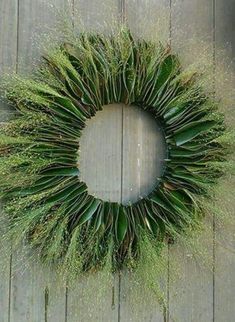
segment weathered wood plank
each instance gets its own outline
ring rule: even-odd
[[[39,269],[38,265],[35,263],[29,262],[28,258],[24,259],[28,262],[27,266],[22,258],[22,254],[20,251],[18,254],[14,253],[13,257],[13,261],[11,289],[11,301],[10,314],[9,321],[15,322],[16,321],[25,321],[29,322],[33,321],[38,322],[44,321],[45,315],[44,286],[42,282],[42,274]]]
[[[49,279],[49,273],[45,270],[37,263],[29,260],[29,264],[25,265],[25,259],[19,259],[23,255],[21,253],[17,254],[13,254],[13,263],[11,289],[11,304],[9,321],[26,321],[30,322],[55,321],[65,321],[65,303],[63,308],[62,302],[65,302],[65,288],[59,300],[52,294],[50,285],[47,283]],[[65,2],[64,0],[52,0],[48,5],[45,1],[27,0],[23,0],[19,2],[18,16],[19,14],[18,35],[18,65],[17,71],[20,73],[26,73],[31,71],[34,63],[40,56],[40,36],[48,32],[55,22],[55,10],[50,5],[63,9]],[[53,302],[54,300],[60,309],[56,310],[55,315],[50,315],[50,307],[53,312]],[[61,312],[63,309],[63,315]]]
[[[1,243],[0,246],[1,255],[0,270],[0,318],[0,322],[8,322],[8,315],[10,307],[10,279],[11,271],[10,273],[11,267],[11,260],[10,251],[6,250],[7,248],[6,244]]]
[[[45,322],[66,322],[67,316],[67,290],[66,285],[65,285],[61,282],[60,277],[56,275],[52,266],[51,270],[46,272],[46,274],[44,270],[45,277],[44,275],[45,285],[44,293],[45,315]]]
[[[1,73],[8,71],[9,68],[14,70],[16,65],[17,38],[17,23],[18,19],[17,14],[17,0],[13,0],[7,1],[5,0],[0,2],[0,31],[1,29],[0,38],[0,67]]]
[[[152,117],[140,110],[136,111],[134,107],[130,108],[124,108],[123,119],[123,171],[122,196],[123,202],[132,201],[139,195],[144,197],[153,187],[154,181],[160,175],[161,161],[159,161],[163,155],[163,147],[160,135]],[[159,40],[165,42],[169,39],[170,15],[169,6],[171,1],[165,0],[156,1],[150,0],[143,1],[141,0],[133,0],[131,1],[126,1],[124,11],[125,19],[132,32],[138,37],[142,37],[146,39]],[[155,299],[143,296],[142,305],[134,305],[132,296],[137,292],[140,297],[141,291],[137,289],[133,291],[129,274],[122,274],[120,280],[120,321],[164,321],[164,316]]]
[[[75,290],[68,290],[68,299],[64,289],[54,289],[53,283],[46,283],[50,275],[39,275],[40,269],[34,262],[24,273],[14,272],[11,291],[12,301],[10,321],[15,322],[59,321],[64,322],[66,318],[66,310],[68,310],[68,322],[87,321],[118,321],[118,286],[110,287],[102,305],[96,298],[97,277],[86,278],[77,284]],[[178,250],[172,250],[172,256],[178,256],[183,263],[182,277],[178,285],[170,284],[170,319],[182,322],[186,321],[205,322],[212,321],[213,301],[212,276],[201,269],[187,257],[188,253],[183,253]],[[108,191],[102,190],[110,200],[119,196],[117,187],[120,183],[118,177],[123,170],[123,194],[126,200],[133,197],[134,191],[130,190],[135,179],[134,188],[142,195],[140,182],[144,175],[144,166],[130,168],[134,158],[148,158],[143,163],[149,166],[152,172],[154,165],[147,154],[131,144],[131,137],[136,130],[135,126],[141,120],[137,128],[142,137],[147,135],[148,130],[142,128],[142,118],[132,116],[131,110],[124,109],[123,129],[125,134],[123,142],[123,158],[124,166],[122,170],[114,165],[121,164],[120,160],[116,161],[115,155],[119,158],[118,152],[111,147],[113,163],[111,168],[107,168],[109,160],[102,146],[104,141],[91,142],[104,154],[104,162],[106,174],[101,184],[109,185]],[[172,0],[172,28],[173,46],[178,45],[184,41],[192,46],[190,52],[196,57],[201,46],[194,41],[190,42],[190,38],[205,37],[210,40],[212,33],[212,1],[195,0],[191,1]],[[51,14],[46,5],[46,1],[38,1],[20,0],[19,49],[19,71],[31,69],[31,63],[38,54],[38,48],[33,39],[34,28],[39,24],[40,28],[36,27],[37,33],[42,32],[44,23],[53,22]],[[215,322],[227,321],[233,322],[235,313],[233,302],[235,290],[234,278],[235,258],[231,252],[225,250],[223,246],[219,246],[220,236],[218,232],[215,253],[216,262],[215,273],[215,300],[214,315]],[[16,37],[17,31],[17,0],[2,0],[0,4],[0,72],[15,66],[17,45]],[[127,17],[129,24],[139,35],[147,33],[156,28],[154,23],[161,12],[159,5],[161,1],[145,1],[137,0],[127,2]],[[234,13],[234,0],[216,0],[216,46],[225,45],[227,41],[232,43],[230,54],[234,57],[234,30],[232,20]],[[118,5],[110,0],[102,4],[94,0],[75,2],[78,10],[85,19],[85,27],[102,28],[104,20],[115,15],[118,9]],[[163,317],[157,308],[151,309],[151,305],[143,305],[135,315],[131,311],[131,303],[125,295],[129,287],[128,276],[123,276],[121,286],[120,320],[125,321],[163,321]],[[8,315],[9,265],[0,279],[0,322],[8,322]],[[118,128],[123,119],[113,111],[109,116],[108,127],[113,120],[116,125],[109,130],[110,136],[105,139],[109,142],[115,138],[115,142],[121,138]],[[86,171],[94,170],[99,171],[98,163],[92,156],[87,159]],[[94,291],[88,302],[86,288]],[[232,240],[233,234],[226,229],[227,240]],[[99,193],[100,185],[96,182],[95,194]],[[95,130],[92,137],[98,136]],[[146,177],[146,183],[149,174],[152,178],[149,171]],[[64,4],[59,0],[59,6]],[[231,202],[231,212],[234,206]],[[105,124],[101,123],[105,131]],[[112,191],[114,181],[116,185]],[[168,32],[167,27],[163,34]],[[6,117],[4,116],[1,110],[1,117]],[[148,18],[149,13],[153,18]],[[104,181],[111,178],[110,182]],[[213,245],[208,245],[211,250]],[[162,1],[167,5],[168,1]],[[128,198],[128,188],[130,194]]]
[[[91,275],[84,277],[74,285],[74,288],[68,288],[68,301],[67,318],[66,322],[88,322],[107,321],[118,322],[118,316],[117,312],[118,306],[118,282],[115,276],[110,280],[107,279],[107,276],[100,275],[97,271],[95,275]]]
[[[81,179],[87,183],[89,192],[103,199],[120,202],[121,200],[121,159],[122,121],[122,106],[118,104],[113,104],[104,107],[103,111],[97,112],[96,116],[87,121],[87,126],[83,131],[80,143],[80,161]],[[82,278],[78,283],[75,288],[68,290],[68,322],[85,321],[93,322],[98,321],[117,321],[118,297],[118,286],[117,281],[114,277],[112,281],[108,281],[97,274],[97,275]]]
[[[235,258],[234,249],[235,245],[234,230],[234,207],[235,209],[234,195],[230,193],[234,190],[235,184],[235,180],[231,178],[230,182],[226,180],[225,187],[227,193],[220,194],[222,199],[221,203],[226,210],[230,213],[231,219],[223,225],[216,221],[215,244],[215,288],[214,292],[215,296],[214,303],[214,321],[217,322],[223,321],[230,322],[234,322],[235,312],[234,300],[235,292],[235,279],[234,275],[235,269]],[[228,69],[233,72],[233,79],[226,75],[230,81],[223,84],[217,81],[216,88],[218,95],[225,93],[224,95],[233,95],[233,103],[234,101],[234,97],[235,63],[234,59],[235,55],[235,29],[234,25],[235,7],[235,1],[231,0],[224,1],[220,0],[215,1],[215,57],[217,73],[215,75],[220,74],[220,69],[221,61],[223,61]],[[226,118],[230,126],[234,126],[234,112],[230,103],[232,97],[230,97],[229,102],[224,107],[227,109]],[[221,53],[221,49],[225,49],[225,52]]]
[[[86,147],[84,158],[81,150],[81,168],[88,184],[92,188],[91,191],[95,194],[101,193],[105,199],[115,200],[120,202],[121,198],[121,118],[122,120],[121,110],[114,106],[110,106],[102,112],[103,116],[98,113],[96,117],[90,121],[89,131],[84,130],[84,135],[81,141],[81,148]],[[103,299],[101,301],[100,294],[96,290],[99,281],[98,277],[91,276],[80,280],[79,283],[75,289],[68,289],[68,322],[87,321],[117,321],[118,300],[119,286],[116,277],[107,289]],[[119,18],[119,5],[118,0],[94,1],[96,0],[80,0],[75,2],[74,10],[75,16],[74,20],[75,26],[82,24],[85,30],[94,30],[104,32],[109,32],[116,25]],[[98,155],[97,160],[92,156]],[[90,293],[90,299],[86,298]],[[89,289],[94,291],[89,293]]]
[[[75,27],[80,26],[87,30],[93,30],[101,32],[108,32],[117,25],[120,17],[120,13],[119,0],[107,0],[103,1],[89,0],[90,1],[83,0],[79,0],[74,2],[74,7],[75,21],[74,19]]]
[[[17,41],[17,0],[10,0],[8,1],[1,1],[0,4],[0,72],[1,76],[4,73],[11,71],[15,71],[16,67]],[[0,244],[1,259],[0,264],[0,322],[8,322],[9,313],[10,305],[10,284],[11,264],[10,247],[1,241]],[[8,119],[10,115],[10,110],[8,106],[4,102],[0,101],[0,121],[2,122]],[[1,207],[0,209],[1,213],[2,211]]]
[[[11,0],[7,1],[5,0],[0,2],[0,74],[7,73],[13,71],[15,71],[16,67],[17,38],[17,25],[18,19],[17,14],[18,14],[17,10],[18,6],[16,0]],[[11,114],[11,110],[1,99],[0,104],[0,118],[2,122],[8,119],[10,112]]]
[[[191,322],[193,321],[208,322],[213,321],[213,275],[211,271],[198,265],[191,257],[190,252],[177,245],[172,246],[174,247],[170,247],[170,257],[169,270],[170,274],[169,295],[169,321]],[[213,62],[213,45],[212,41],[213,29],[213,14],[212,1],[197,0],[193,1],[172,0],[171,29],[172,43],[173,49],[178,51],[185,65],[194,63],[195,59],[198,61],[199,56],[205,53],[205,43],[207,48],[206,60]],[[213,258],[213,232],[211,227],[205,238],[205,246],[209,257]],[[176,257],[180,265],[178,278],[174,283],[173,280],[175,274],[173,262]],[[202,245],[204,237],[202,235],[201,239]]]
[[[18,59],[19,65],[19,71],[30,72],[33,68],[34,64],[36,64],[41,55],[42,43],[51,32],[56,23],[58,11],[65,12],[63,11],[67,8],[66,5],[67,0],[52,0],[48,1],[40,0],[20,0],[19,3],[19,28],[18,32],[19,36],[19,55]]]
[[[153,190],[156,185],[157,179],[162,175],[164,164],[164,160],[166,156],[166,148],[162,131],[159,125],[150,113],[145,112],[141,108],[133,106],[123,106],[123,166],[122,201],[125,205],[129,202],[134,202],[141,198],[145,197]]]
[[[120,202],[121,198],[120,184],[121,168],[121,148],[122,150],[121,142],[122,120],[122,106],[118,104],[106,105],[103,110],[96,113],[96,116],[87,121],[87,126],[83,131],[80,143],[80,164],[81,178],[88,186],[88,190],[91,194],[103,199],[113,201]]]
[[[154,120],[153,116],[139,108],[134,106],[123,106],[123,165],[122,200],[124,204],[137,201],[138,199],[147,195],[152,191],[156,184],[157,178],[161,176],[163,169],[164,161],[166,154],[164,138],[158,123]],[[131,279],[129,274],[121,274],[121,279],[120,318],[121,321],[146,321],[150,322],[157,321],[164,321],[163,313],[156,302],[156,298],[151,293],[143,295],[141,286],[131,285]]]
[[[170,0],[129,0],[125,2],[125,17],[128,25],[132,32],[138,36],[147,39],[160,40],[165,42],[169,39],[170,17],[170,9],[169,11],[170,4]]]
[[[172,46],[180,52],[181,59],[185,59],[185,64],[196,62],[205,54],[213,55],[213,1],[207,0],[206,1],[200,0],[189,1],[179,0],[172,0],[171,7],[171,28]]]

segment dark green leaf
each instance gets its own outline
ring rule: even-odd
[[[79,171],[77,167],[75,168],[63,168],[59,167],[57,168],[52,168],[42,171],[41,175],[46,176],[77,176],[79,175]]]
[[[127,232],[128,221],[127,220],[127,214],[124,207],[121,206],[119,210],[119,212],[116,221],[116,230],[117,240],[120,242],[122,242],[125,237],[125,236]]]
[[[203,122],[195,123],[191,126],[189,127],[185,130],[175,134],[174,137],[175,141],[177,146],[180,146],[189,141],[193,139],[199,135],[210,130],[212,128],[217,124],[215,121],[205,121]]]
[[[96,211],[99,206],[101,202],[100,200],[96,199],[94,199],[92,203],[86,208],[80,216],[78,222],[79,225],[81,225],[85,223],[90,220]]]

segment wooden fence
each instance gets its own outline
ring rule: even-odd
[[[220,235],[215,224],[210,231],[212,237],[207,247],[214,260],[213,272],[209,272],[201,268],[176,246],[169,250],[168,276],[165,283],[169,313],[165,315],[154,302],[148,306],[144,301],[145,296],[143,293],[143,304],[133,310],[127,290],[131,286],[127,275],[114,277],[114,283],[105,298],[104,305],[91,313],[90,308],[96,297],[95,291],[88,300],[81,297],[82,290],[95,285],[95,280],[80,282],[73,291],[65,287],[59,290],[46,281],[55,278],[49,273],[39,274],[39,267],[33,263],[22,272],[14,271],[18,254],[9,255],[9,263],[0,277],[0,322],[126,322],[130,321],[139,322],[167,322],[171,321],[188,322],[235,322],[235,255],[223,247],[224,240],[220,242]],[[227,55],[230,57],[234,56],[235,46],[235,0],[229,0],[105,0],[71,0],[72,11],[77,9],[83,18],[86,27],[102,28],[103,22],[115,18],[126,20],[135,32],[145,34],[147,28],[151,29],[156,22],[161,24],[161,36],[171,39],[172,46],[184,43],[189,47],[182,54],[186,59],[190,52],[191,58],[200,54],[200,44],[205,40],[208,44],[208,52],[216,66],[221,57],[219,47],[228,46]],[[159,151],[154,138],[155,134],[151,120],[141,112],[126,108],[116,109],[114,105],[99,122],[94,124],[90,133],[86,136],[84,145],[89,144],[98,158],[85,153],[81,164],[89,181],[89,169],[93,168],[93,174],[100,172],[94,178],[93,185],[97,194],[102,185],[107,198],[122,200],[145,192],[150,180],[156,173],[156,155]],[[0,0],[0,73],[7,71],[9,67],[20,73],[31,69],[33,60],[39,53],[35,34],[47,33],[47,28],[55,26],[55,16],[50,5],[54,5],[63,11],[67,6],[67,0]],[[171,285],[172,262],[175,255],[182,262],[181,280]],[[1,122],[8,118],[10,108],[1,102]],[[104,135],[105,143],[99,142],[102,129],[109,132]],[[226,230],[224,234],[229,241],[233,232]],[[196,43],[192,41],[195,37],[199,39]],[[230,205],[231,212],[235,203]],[[105,165],[101,170],[99,164]]]

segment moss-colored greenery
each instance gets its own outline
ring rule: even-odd
[[[6,95],[17,110],[16,117],[1,127],[0,133],[1,151],[0,168],[1,178],[0,187],[8,220],[7,234],[12,238],[13,246],[26,239],[31,246],[36,249],[42,260],[48,264],[55,263],[69,277],[84,271],[103,269],[115,270],[124,267],[136,267],[146,256],[143,245],[152,245],[151,252],[156,251],[157,257],[163,244],[197,226],[204,214],[202,198],[210,198],[213,186],[226,170],[226,156],[229,145],[229,136],[226,132],[222,114],[218,110],[217,102],[203,91],[200,80],[201,75],[184,73],[178,57],[172,53],[170,47],[165,47],[160,44],[135,39],[127,29],[123,29],[114,36],[107,36],[91,33],[80,34],[73,42],[66,42],[49,51],[34,77],[28,79],[14,74],[6,84]],[[156,188],[147,197],[129,205],[106,202],[89,195],[86,184],[79,180],[78,158],[79,140],[87,118],[93,117],[102,106],[115,102],[137,105],[150,112],[163,126],[168,149],[168,157],[164,174],[156,183]]]

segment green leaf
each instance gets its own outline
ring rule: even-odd
[[[154,194],[150,199],[152,201],[162,208],[170,212],[173,210],[167,205],[167,204],[163,198],[158,194]]]
[[[18,190],[13,192],[12,195],[20,195],[22,196],[31,195],[42,192],[42,191],[50,189],[54,187],[62,181],[64,179],[61,177],[54,177],[50,178],[46,177],[43,177],[38,180],[31,186],[27,188]]]
[[[189,127],[185,130],[174,135],[174,138],[177,146],[180,146],[195,138],[199,135],[210,130],[212,128],[218,123],[214,121],[205,121],[203,122],[197,122],[196,125],[193,125]]]
[[[79,175],[79,171],[78,168],[63,168],[59,167],[57,168],[52,168],[45,170],[41,173],[41,175],[46,176],[77,176]]]
[[[103,222],[104,214],[105,205],[106,204],[102,203],[99,209],[99,211],[97,211],[96,218],[95,217],[94,228],[95,232],[97,232],[101,226]]]
[[[206,150],[204,149],[205,148],[194,151],[187,150],[185,149],[178,148],[174,149],[171,149],[170,152],[170,157],[175,158],[184,158],[193,159],[197,157],[202,156],[206,154]]]
[[[97,199],[94,199],[92,203],[86,208],[80,216],[78,222],[79,225],[81,225],[90,220],[94,214],[101,203],[101,201]]]
[[[67,187],[66,187],[55,194],[48,198],[46,202],[48,203],[55,202],[68,201],[74,198],[74,196],[77,196],[86,191],[86,187],[85,184],[77,182],[74,184],[70,185]]]
[[[127,232],[128,223],[127,218],[127,214],[124,207],[121,206],[119,210],[119,211],[116,222],[116,232],[117,240],[120,242],[122,242],[125,237],[125,236]]]

